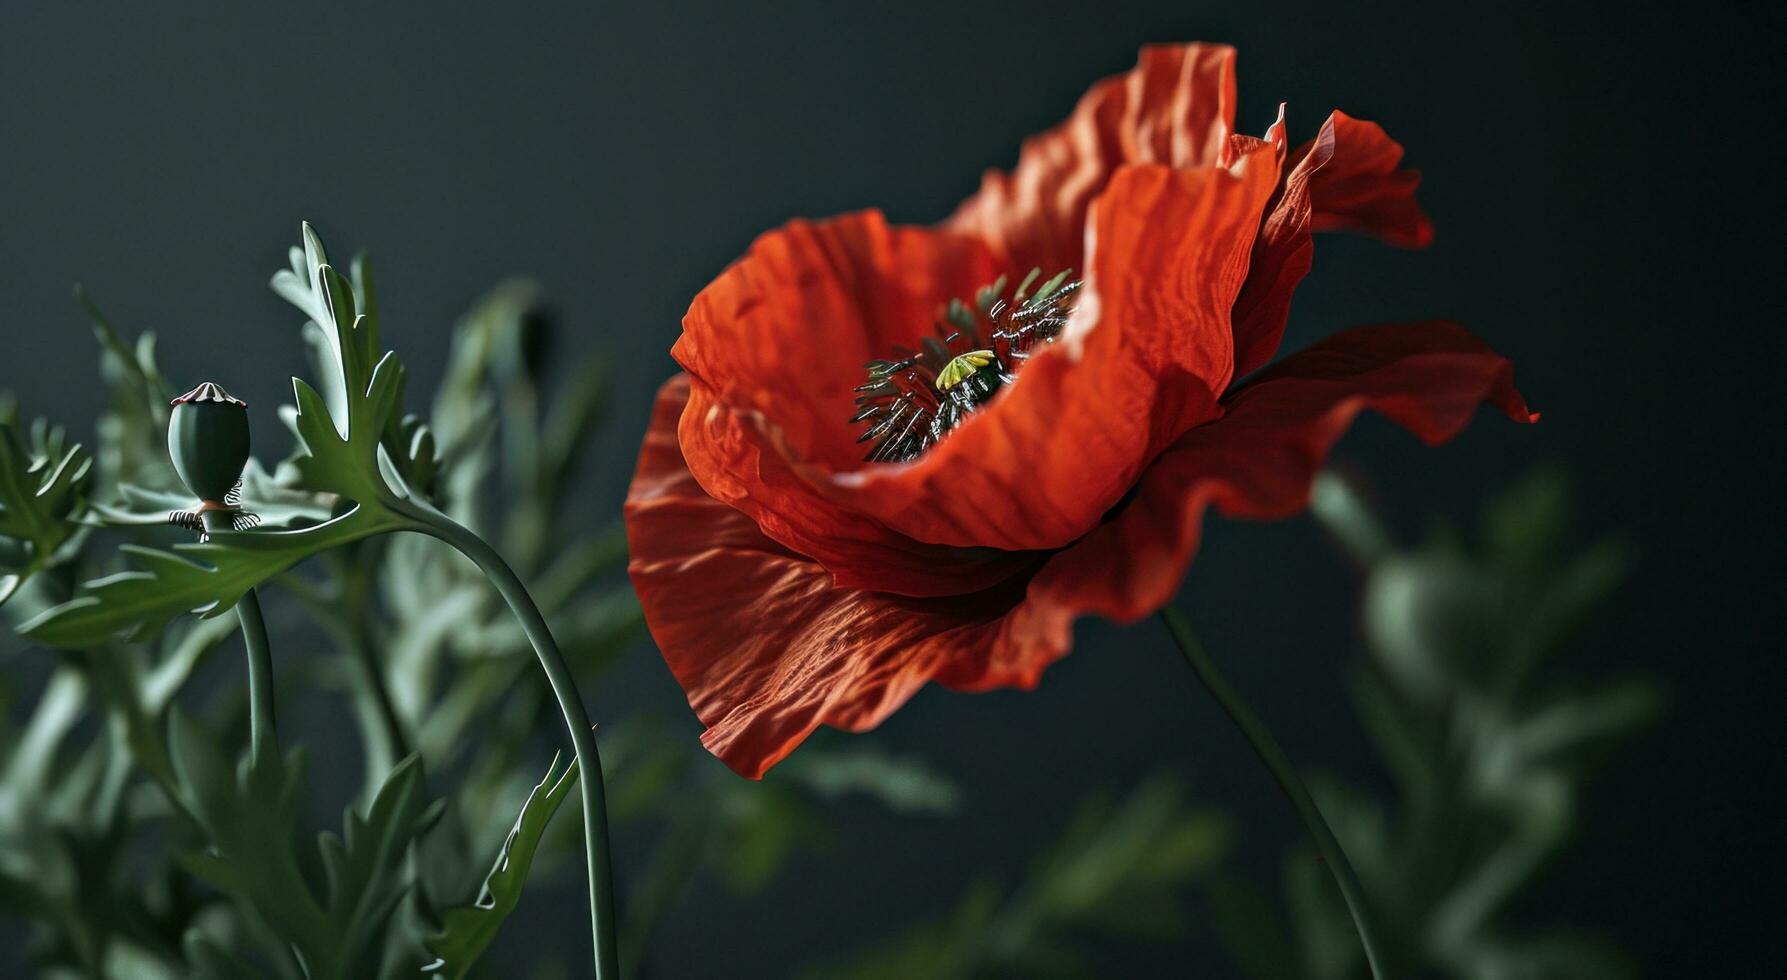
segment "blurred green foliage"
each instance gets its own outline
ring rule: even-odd
[[[79,444],[68,445],[64,431],[39,420],[31,426],[29,442],[18,430],[14,410],[8,405],[0,405],[0,603],[4,603],[30,576],[56,560],[57,552],[76,532],[75,514],[82,508],[84,487],[92,462]]]
[[[1163,775],[1143,784],[1119,801],[1098,795],[1084,802],[1065,831],[1014,886],[987,877],[971,886],[948,915],[876,947],[852,961],[811,971],[813,979],[921,977],[954,980],[981,977],[1094,977],[1106,975],[1085,944],[1099,936],[1167,942],[1182,935],[1193,916],[1188,900],[1191,887],[1216,872],[1226,852],[1230,833],[1228,817],[1213,810],[1191,806],[1178,782]]]
[[[1594,762],[1657,716],[1661,690],[1646,679],[1588,680],[1568,655],[1574,632],[1617,585],[1628,562],[1621,546],[1607,541],[1576,551],[1564,478],[1545,470],[1532,475],[1489,503],[1472,537],[1442,532],[1420,547],[1401,549],[1346,481],[1325,475],[1314,496],[1315,511],[1367,569],[1362,619],[1371,657],[1357,668],[1351,684],[1355,706],[1392,786],[1388,797],[1330,776],[1313,781],[1313,791],[1366,888],[1392,976],[1454,976],[1474,980],[1609,980],[1630,975],[1629,966],[1606,944],[1568,930],[1522,926],[1518,900],[1537,883],[1542,864],[1565,847],[1577,825],[1577,802]],[[1252,978],[1295,976],[1341,980],[1368,975],[1345,909],[1308,847],[1287,858],[1284,917],[1264,894],[1231,880],[1218,887],[1213,900],[1236,963]]]

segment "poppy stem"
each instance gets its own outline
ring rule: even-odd
[[[236,609],[245,642],[247,660],[250,703],[251,748],[255,758],[262,758],[264,752],[278,753],[273,672],[269,640],[256,592],[251,589],[237,602]]]
[[[244,640],[248,679],[252,758],[262,759],[264,752],[278,753],[276,726],[274,681],[270,642],[256,591],[250,587],[239,599],[235,607]],[[230,519],[224,511],[206,511],[202,518],[207,531],[226,531],[230,529]]]
[[[1195,636],[1187,619],[1177,610],[1168,605],[1161,610],[1160,616],[1192,671],[1229,716],[1278,783],[1295,808],[1341,892],[1358,935],[1373,978],[1384,978],[1379,950],[1369,921],[1364,892],[1350,863],[1309,792],[1277,742],[1240,694],[1226,681]]]
[[[603,772],[591,723],[568,666],[545,619],[523,583],[496,550],[475,533],[426,504],[407,499],[394,507],[419,523],[415,529],[444,541],[476,564],[497,589],[521,625],[536,654],[560,707],[580,770],[595,971],[596,980],[620,980],[614,892]]]

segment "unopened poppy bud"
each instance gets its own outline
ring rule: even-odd
[[[173,400],[168,437],[169,452],[176,471],[189,490],[202,501],[220,503],[228,499],[240,479],[250,454],[250,433],[245,402],[231,396],[217,384],[206,382]]]

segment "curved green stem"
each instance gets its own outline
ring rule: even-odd
[[[620,980],[614,893],[603,773],[591,723],[567,664],[550,631],[549,626],[522,582],[496,550],[473,532],[430,507],[407,500],[398,505],[401,513],[419,522],[418,530],[440,539],[462,553],[485,573],[510,607],[534,649],[560,707],[580,769],[596,980]]]
[[[235,605],[245,644],[248,678],[251,734],[251,749],[254,758],[261,759],[264,751],[279,754],[276,730],[274,683],[270,644],[256,591],[249,588]],[[203,519],[207,530],[229,530],[229,519],[223,512],[207,511]]]
[[[251,589],[238,602],[236,608],[243,634],[247,653],[250,702],[251,748],[256,758],[262,757],[264,752],[278,753],[276,729],[273,671],[269,640],[256,593]]]
[[[1369,921],[1364,893],[1353,868],[1314,801],[1282,749],[1242,697],[1227,682],[1194,635],[1186,618],[1170,606],[1163,608],[1160,616],[1195,675],[1231,718],[1288,797],[1315,842],[1347,905],[1373,978],[1384,978],[1379,948]]]

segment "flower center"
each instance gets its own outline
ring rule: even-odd
[[[857,442],[871,444],[865,462],[906,462],[916,459],[1009,384],[1037,346],[1055,342],[1066,323],[1081,284],[1065,270],[1033,289],[1042,270],[1035,269],[1011,292],[1005,277],[977,291],[973,305],[953,298],[937,320],[935,335],[923,338],[919,351],[895,348],[892,360],[876,359],[864,365],[869,380],[856,388],[858,410],[850,421],[866,426]]]

